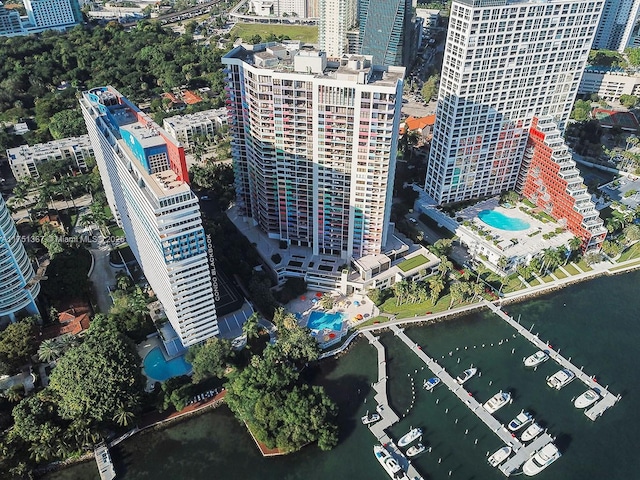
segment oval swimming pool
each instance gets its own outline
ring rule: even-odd
[[[530,229],[530,224],[522,219],[507,216],[500,212],[493,210],[484,210],[478,213],[478,217],[481,221],[490,226],[497,229],[509,231],[518,231]]]
[[[170,378],[188,374],[192,369],[191,365],[182,356],[166,361],[160,347],[155,347],[145,357],[143,361],[144,371],[146,375],[154,380],[162,382]]]
[[[307,327],[312,330],[317,330],[330,329],[336,331],[340,331],[345,317],[341,312],[332,313],[321,311],[314,311],[310,313],[307,324]]]

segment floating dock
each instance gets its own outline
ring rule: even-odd
[[[511,446],[516,455],[510,458],[498,468],[506,477],[517,470],[533,455],[543,446],[554,440],[546,431],[527,446],[523,445],[517,437],[512,436],[511,432],[492,415],[461,385],[440,365],[423,351],[420,346],[408,337],[401,328],[393,324],[390,328],[398,338],[404,342],[442,381],[465,405],[507,445]]]
[[[101,480],[112,480],[116,478],[116,475],[112,460],[107,446],[103,442],[94,448],[94,454],[95,458],[98,468]]]
[[[586,409],[584,413],[588,418],[594,421],[619,400],[620,396],[613,395],[608,389],[597,382],[594,376],[590,376],[583,372],[581,368],[579,369],[569,360],[564,357],[547,342],[541,341],[537,335],[526,329],[506,313],[498,306],[485,300],[485,304],[496,314],[515,329],[520,334],[538,348],[548,352],[549,356],[564,368],[571,370],[589,389],[598,389],[601,399],[590,408]]]
[[[391,454],[411,479],[422,478],[418,472],[404,454],[395,444],[385,431],[388,428],[399,421],[399,417],[391,408],[388,403],[387,388],[386,360],[384,347],[380,342],[378,338],[369,331],[363,332],[368,341],[377,349],[378,365],[378,381],[372,385],[377,394],[373,398],[381,408],[376,411],[381,415],[381,420],[368,426],[370,430],[378,440]]]

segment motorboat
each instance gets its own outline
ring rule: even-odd
[[[432,377],[434,378],[428,378],[430,379],[424,381],[423,386],[425,390],[429,391],[436,387],[441,381],[441,379],[437,377]]]
[[[413,457],[423,452],[426,448],[422,443],[419,443],[409,448],[406,453],[408,457]]]
[[[547,384],[551,387],[559,390],[571,382],[576,377],[574,372],[570,370],[566,369],[562,369],[557,372],[553,375],[547,378]]]
[[[545,430],[538,424],[534,422],[522,433],[521,438],[521,442],[527,442],[532,440]]]
[[[414,428],[409,431],[409,432],[399,439],[398,444],[401,447],[405,447],[411,443],[416,439],[422,435],[422,430],[419,428]]]
[[[543,447],[531,458],[525,462],[522,469],[524,474],[528,476],[532,476],[539,473],[561,456],[560,452],[553,443],[549,443]]]
[[[593,389],[589,389],[579,396],[578,396],[574,402],[574,406],[579,409],[587,408],[597,401],[600,397],[600,395],[597,391]]]
[[[504,392],[500,391],[492,397],[486,402],[485,402],[483,406],[489,413],[493,413],[502,407],[506,404],[511,400],[511,394],[508,392]]]
[[[361,420],[364,425],[368,425],[376,422],[380,420],[380,415],[376,413],[371,413],[373,414],[368,414],[362,417],[361,416]]]
[[[468,381],[470,379],[477,373],[478,369],[473,367],[472,368],[466,369],[463,373],[456,377],[456,382],[461,385]]]
[[[521,411],[521,413],[516,416],[508,425],[508,429],[513,432],[519,431],[521,429],[531,422],[533,421],[533,416],[529,412]]]
[[[512,452],[512,446],[505,446],[496,451],[492,455],[488,457],[488,462],[492,467],[496,467],[506,460]]]
[[[398,463],[391,455],[386,448],[380,445],[374,445],[374,453],[377,459],[382,466],[390,477],[395,480],[409,480],[409,478],[406,474],[402,469]]]
[[[548,360],[549,356],[547,352],[540,350],[535,353],[524,359],[524,365],[527,367],[535,367]]]

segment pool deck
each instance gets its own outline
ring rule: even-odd
[[[460,228],[465,230],[467,234],[476,238],[478,242],[486,244],[501,251],[505,257],[519,257],[537,253],[546,248],[566,245],[574,235],[570,231],[565,231],[549,239],[543,239],[544,235],[553,232],[562,225],[556,222],[545,223],[520,210],[521,203],[513,208],[506,208],[499,205],[499,198],[495,197],[481,202],[457,212],[457,217],[461,217],[465,221],[469,221],[490,234],[492,238],[487,239],[479,235],[471,229],[461,225]],[[483,222],[478,218],[478,214],[485,210],[493,210],[511,218],[516,218],[526,222],[530,225],[529,229],[512,231],[498,229]],[[517,244],[511,241],[516,240]]]

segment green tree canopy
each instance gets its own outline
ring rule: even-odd
[[[591,109],[591,102],[583,100],[576,100],[573,111],[571,113],[571,118],[579,121],[583,121],[588,119],[590,115]]]
[[[424,84],[421,91],[422,96],[424,100],[428,102],[437,94],[438,90],[439,80],[439,74],[435,74],[430,76]]]
[[[6,373],[12,373],[22,366],[30,362],[31,356],[37,352],[38,344],[36,336],[39,331],[39,327],[36,321],[33,317],[28,317],[15,323],[9,324],[5,330],[0,333],[0,361],[8,367],[11,371]]]
[[[87,133],[85,123],[79,109],[67,109],[55,113],[51,118],[49,122],[49,131],[54,139],[59,139],[83,135]]]
[[[230,360],[233,354],[231,344],[228,340],[214,337],[208,339],[205,343],[191,347],[187,353],[186,360],[193,365],[193,378],[196,383],[205,378],[212,376],[220,378],[224,376]]]
[[[57,396],[61,416],[72,419],[81,417],[93,419],[100,422],[112,422],[122,408],[132,412],[137,412],[140,406],[140,393],[143,389],[144,383],[140,367],[140,359],[135,350],[135,346],[116,328],[115,324],[99,314],[94,318],[82,344],[69,350],[59,360],[50,377],[50,388]]]

